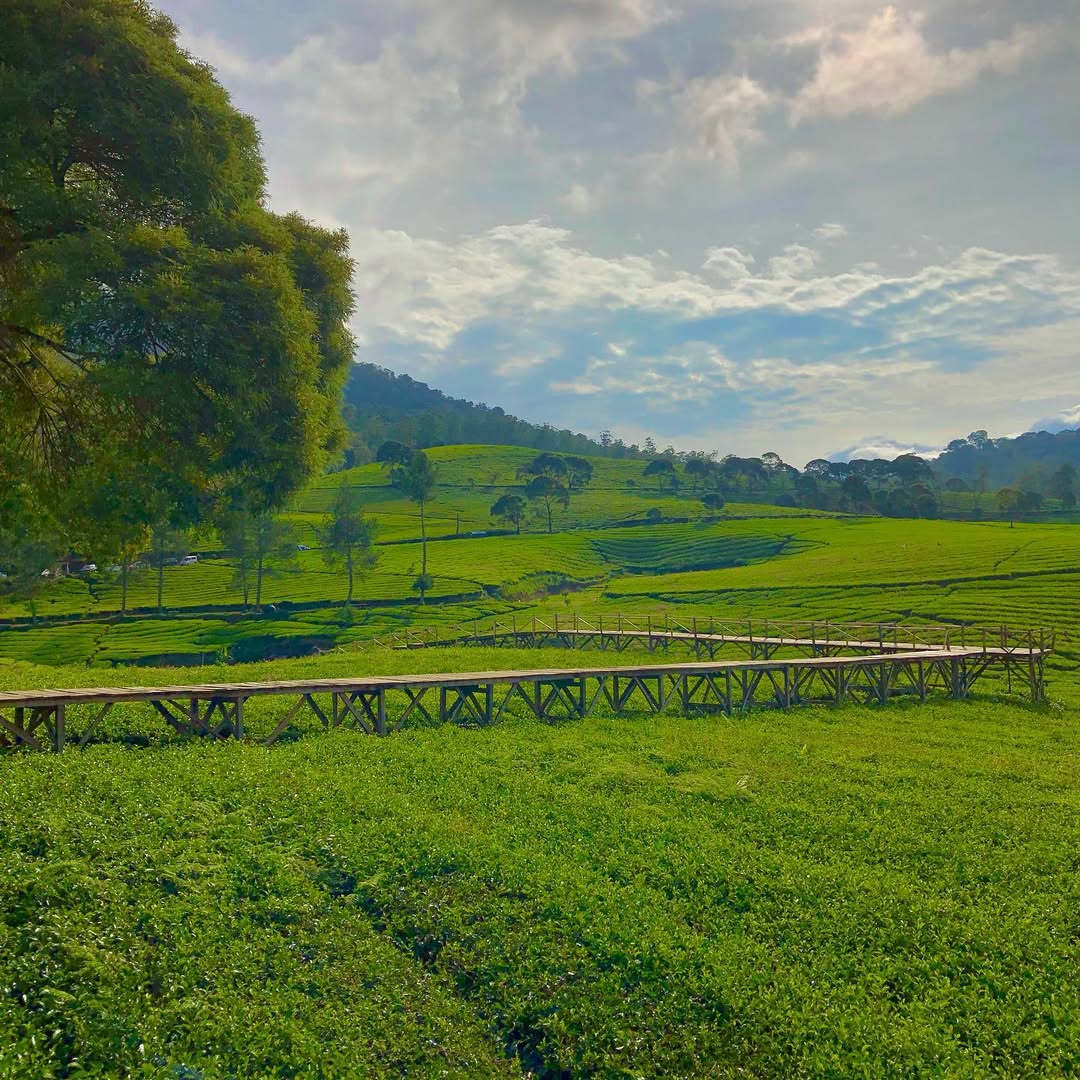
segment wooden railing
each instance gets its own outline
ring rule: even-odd
[[[683,617],[640,615],[585,616],[577,613],[565,615],[495,618],[442,626],[436,625],[405,628],[374,636],[373,644],[397,649],[457,644],[463,645],[511,639],[519,641],[564,638],[563,644],[573,644],[575,638],[588,645],[590,638],[629,636],[690,641],[711,639],[736,642],[835,648],[894,650],[909,649],[973,648],[1051,652],[1055,643],[1055,631],[1046,628],[1016,629],[1003,625],[993,627],[960,625],[884,622],[846,622],[831,620],[778,620],[765,617],[740,621],[710,617]]]

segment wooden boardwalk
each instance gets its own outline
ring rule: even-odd
[[[1027,696],[1036,701],[1044,697],[1044,648],[1013,646],[916,647],[870,654],[698,661],[638,666],[588,667],[146,687],[46,689],[0,692],[0,747],[60,750],[89,743],[114,707],[146,704],[176,734],[214,738],[246,738],[245,708],[253,698],[291,698],[262,742],[273,744],[306,708],[327,729],[346,725],[377,736],[419,724],[461,723],[481,726],[498,721],[515,702],[540,720],[587,717],[602,703],[613,709],[656,712],[669,709],[730,715],[755,707],[788,708],[803,704],[854,701],[882,704],[899,695],[923,701],[934,693],[963,699],[982,676],[993,669],[1019,681]]]
[[[616,615],[590,618],[553,616],[545,618],[479,620],[450,627],[433,626],[403,629],[376,637],[374,643],[393,648],[475,645],[494,647],[544,647],[583,648],[621,652],[635,648],[652,653],[678,646],[690,649],[696,656],[713,658],[723,650],[732,649],[752,659],[769,659],[782,652],[811,657],[857,654],[881,654],[972,647],[1010,651],[1052,651],[1055,642],[1052,630],[1012,630],[1007,627],[976,627],[882,623],[840,623],[828,621],[718,620],[710,618],[672,619]]]

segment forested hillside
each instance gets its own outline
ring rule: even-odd
[[[1012,487],[1054,496],[1062,486],[1061,476],[1072,478],[1080,464],[1080,430],[1074,429],[1051,433],[1046,431],[1028,432],[1013,438],[989,438],[987,431],[976,431],[966,438],[952,441],[935,462],[935,469],[943,479],[958,478],[976,490],[993,490],[1003,487]]]
[[[374,460],[379,446],[387,440],[421,448],[443,445],[502,445],[615,458],[655,456],[658,448],[648,439],[643,447],[627,444],[605,431],[596,439],[548,424],[532,424],[506,413],[501,407],[451,397],[417,380],[368,363],[354,363],[345,390],[344,415],[351,439],[342,463],[345,468]],[[952,441],[931,466],[937,483],[955,493],[979,495],[1005,489],[1028,494],[1027,510],[1037,509],[1035,497],[1061,499],[1074,488],[1075,469],[1080,467],[1080,429],[1057,432],[1029,432],[1014,438],[992,438],[983,430]],[[842,482],[849,473],[872,476],[879,467],[866,460],[831,463],[819,458],[804,467],[814,478]],[[684,461],[699,455],[668,452],[668,456]]]
[[[502,408],[451,397],[412,378],[369,363],[354,363],[346,386],[344,414],[351,436],[345,459],[346,467],[373,460],[378,446],[388,439],[421,448],[440,445],[470,444],[515,446],[568,453],[621,457],[637,455],[639,447],[629,446],[605,433],[599,441],[549,424],[532,424],[506,413]]]

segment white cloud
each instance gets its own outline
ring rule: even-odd
[[[905,454],[916,454],[924,458],[933,459],[940,455],[942,448],[931,445],[908,442],[902,442],[880,435],[864,437],[850,446],[826,455],[829,460],[838,461],[848,461],[854,459],[892,459]]]
[[[843,239],[847,237],[848,233],[847,229],[843,224],[827,222],[819,226],[813,230],[814,237],[823,241],[830,241]]]
[[[815,269],[817,262],[817,254],[811,249],[801,244],[790,244],[785,247],[782,254],[771,258],[768,263],[770,274],[773,278],[783,280],[795,280],[808,277]]]
[[[1077,41],[1075,1],[942,0],[924,17],[880,0],[545,0],[318,1],[301,19],[276,22],[272,33],[238,6],[162,0],[188,31],[184,44],[217,66],[240,107],[258,118],[265,137],[274,206],[349,228],[356,265],[357,322],[365,357],[414,374],[548,421],[548,388],[566,395],[566,423],[651,430],[687,446],[707,428],[746,440],[803,423],[816,450],[850,444],[905,412],[904,436],[931,445],[935,426],[1019,430],[1030,416],[1052,417],[1072,402],[1080,324],[1079,250],[1065,211],[1078,154],[1068,135],[1079,69],[1065,53]],[[1008,116],[988,114],[979,94],[966,95],[964,130],[953,131],[953,110],[922,109],[903,125],[846,124],[854,114],[894,115],[1027,64]]]
[[[1080,429],[1080,405],[1066,408],[1053,415],[1035,422],[1029,430],[1037,432],[1041,431],[1058,432],[1067,430]]]
[[[889,5],[859,30],[845,31],[820,30],[816,35],[804,35],[802,44],[816,36],[821,43],[816,70],[812,79],[798,91],[788,105],[792,123],[817,117],[841,117],[860,112],[902,113],[932,97],[965,87],[987,72],[1009,74],[1054,44],[1051,29],[1045,26],[1021,26],[1009,38],[994,40],[972,49],[955,48],[939,52],[932,51],[921,29],[926,18],[920,14],[905,14]]]
[[[705,252],[706,258],[702,267],[723,279],[730,280],[741,280],[750,278],[752,274],[751,268],[755,257],[734,247],[709,247]]]
[[[833,275],[817,274],[815,251],[794,243],[767,261],[766,271],[753,273],[751,257],[734,248],[709,248],[704,265],[709,277],[672,268],[660,254],[601,257],[576,244],[571,231],[534,221],[500,227],[453,242],[414,238],[401,231],[366,230],[355,235],[356,287],[365,301],[361,329],[371,336],[444,349],[469,325],[501,318],[512,331],[526,319],[549,313],[634,310],[687,319],[758,310],[798,313],[836,312],[857,325],[871,320],[887,325],[890,341],[907,347],[951,333],[985,345],[988,336],[1052,317],[1055,313],[1080,314],[1080,276],[1049,255],[1010,255],[974,247],[943,263],[928,265],[909,275],[890,275],[865,265]]]
[[[359,30],[343,16],[339,24],[302,39],[277,56],[256,56],[247,47],[212,33],[185,32],[182,44],[214,66],[245,108],[258,101],[257,113],[275,121],[266,141],[275,198],[285,205],[301,205],[324,220],[335,217],[343,201],[365,202],[366,218],[374,222],[403,185],[429,176],[453,173],[533,135],[519,113],[530,83],[543,76],[570,77],[592,62],[621,63],[620,46],[675,16],[675,5],[664,0],[471,0],[405,0],[386,15],[380,37],[366,22]],[[588,193],[571,190],[569,198],[580,205]],[[317,198],[312,190],[313,173],[319,182]]]
[[[696,128],[698,136],[698,149],[707,158],[717,161],[730,172],[737,168],[742,150],[764,139],[759,125],[760,115],[773,103],[773,95],[747,76],[723,76],[718,78],[704,78],[691,80],[677,100],[677,107],[685,120]]]
[[[600,187],[590,188],[580,183],[574,183],[566,193],[559,200],[560,204],[570,212],[576,215],[586,215],[597,209],[601,195]]]

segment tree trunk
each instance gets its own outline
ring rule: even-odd
[[[264,556],[261,551],[257,557],[256,572],[256,589],[255,608],[256,612],[261,612],[261,594],[264,560]]]
[[[164,566],[163,553],[159,552],[158,563],[157,596],[157,613],[161,616],[163,607],[163,578]]]
[[[521,518],[519,517],[515,519],[516,535],[520,535],[521,531]]]
[[[421,576],[420,603],[422,606],[425,602],[427,568],[426,535],[425,510],[425,501],[421,500],[419,504],[420,510],[421,539],[422,545],[422,563]]]
[[[126,615],[128,584],[128,579],[130,560],[127,556],[124,556],[121,565],[121,605],[120,612],[121,616]]]
[[[351,607],[353,598],[354,582],[354,567],[351,549],[346,559],[346,564],[348,579],[348,588],[346,602],[346,607]]]
[[[553,531],[552,524],[552,508],[549,502],[546,507],[547,513],[548,532],[550,535]]]

